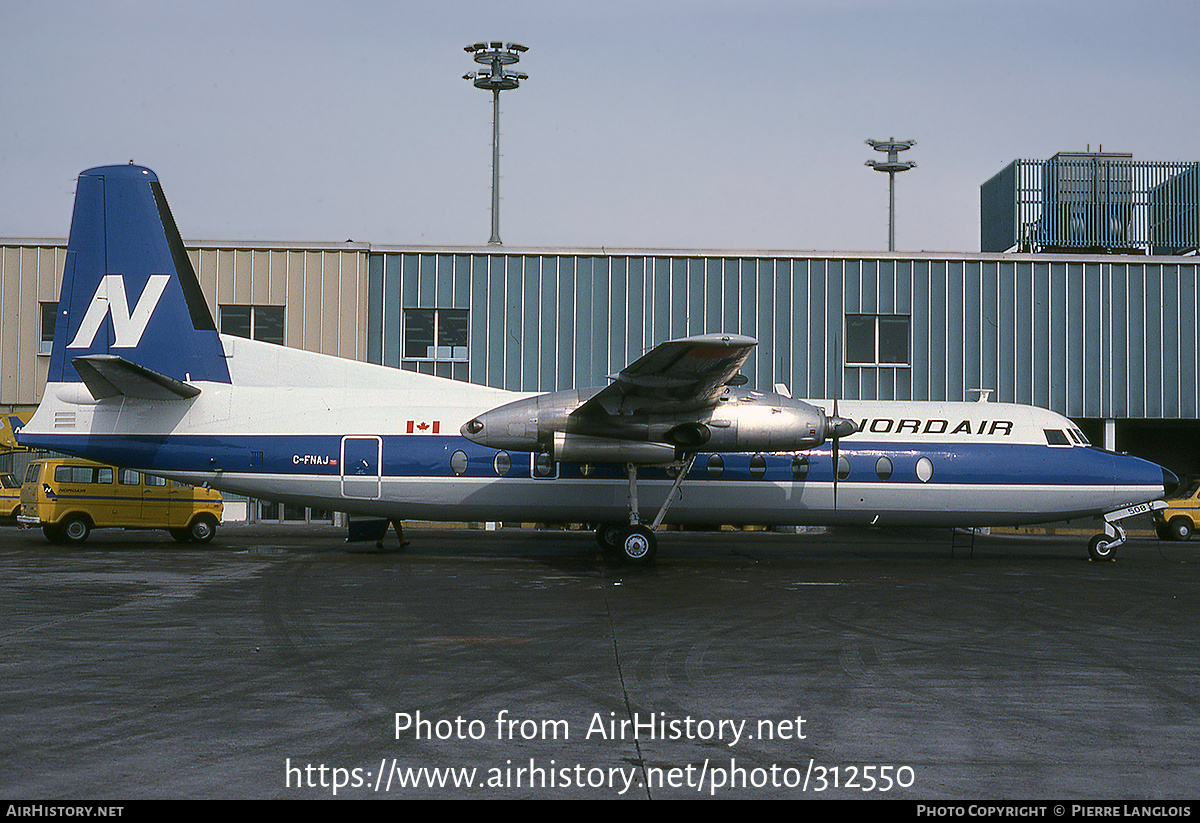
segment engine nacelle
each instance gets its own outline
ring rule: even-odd
[[[665,450],[719,452],[792,451],[815,448],[831,438],[845,436],[857,430],[852,421],[828,417],[821,408],[779,394],[730,389],[713,408],[674,414],[571,414],[600,389],[586,389],[543,394],[501,406],[477,416],[460,428],[463,436],[478,444],[497,449],[554,453],[556,459],[577,462],[661,462],[640,454],[634,444],[652,446],[647,455]],[[587,457],[559,456],[570,453]]]
[[[676,448],[670,444],[623,440],[557,432],[554,437],[552,456],[556,462],[587,463],[632,463],[640,465],[660,465],[672,463],[676,458]]]
[[[572,390],[543,394],[506,404],[479,415],[462,426],[460,432],[465,438],[486,447],[516,451],[550,451],[555,433],[567,431],[569,415],[597,390],[589,390]]]

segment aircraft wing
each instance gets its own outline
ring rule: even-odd
[[[710,407],[716,404],[726,385],[735,378],[757,341],[747,336],[714,334],[689,337],[661,343],[618,373],[612,382],[572,412],[571,417],[584,418],[599,415],[684,412]]]

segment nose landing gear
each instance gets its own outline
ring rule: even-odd
[[[1127,532],[1119,521],[1137,515],[1164,508],[1168,505],[1161,500],[1139,504],[1106,514],[1102,518],[1116,532],[1115,536],[1102,533],[1094,535],[1089,542],[1088,547],[1089,558],[1093,561],[1106,561],[1113,560],[1115,556],[1115,549],[1127,542]]]

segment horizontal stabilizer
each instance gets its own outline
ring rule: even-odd
[[[121,395],[152,400],[174,400],[191,398],[200,394],[200,389],[115,355],[93,354],[74,358],[71,362],[92,395],[97,400]]]

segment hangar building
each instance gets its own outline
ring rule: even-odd
[[[1044,406],[1074,419],[1094,443],[1156,460],[1181,476],[1200,473],[1200,258],[1195,256],[1197,228],[1196,164],[1181,164],[1150,185],[1156,200],[1132,182],[1119,204],[1127,223],[1108,247],[1085,229],[1075,249],[1066,228],[1090,225],[1051,222],[1054,186],[1019,184],[1024,169],[1014,164],[980,189],[983,218],[1012,206],[1011,235],[1000,236],[985,226],[984,248],[1011,241],[1010,248],[976,254],[394,246],[354,243],[185,242],[220,331],[344,357],[522,391],[546,391],[599,384],[657,342],[679,336],[720,331],[751,335],[761,342],[743,370],[752,385],[786,384],[797,398],[971,400],[987,389],[991,400]],[[0,411],[33,410],[43,392],[66,243],[63,239],[4,239],[0,241]],[[1137,166],[1125,155],[1086,155],[1087,163]],[[1045,204],[1040,214],[1019,201],[1029,189],[1042,192]],[[1183,201],[1149,232],[1149,216],[1163,217],[1162,197]],[[1061,155],[1042,162],[1047,180],[1064,171],[1048,164],[1077,161]],[[280,507],[264,504],[263,519],[290,517]]]

